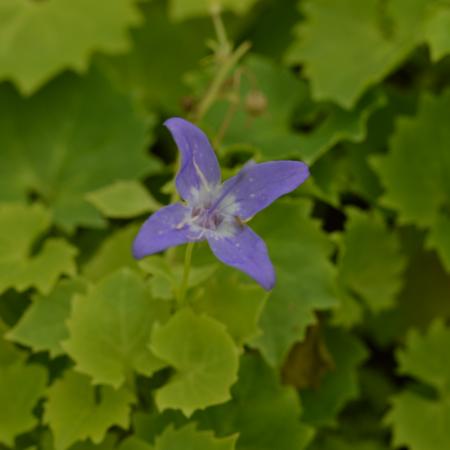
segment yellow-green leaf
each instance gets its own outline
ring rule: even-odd
[[[91,288],[86,295],[76,295],[72,303],[72,312],[67,324],[69,332],[69,339],[61,345],[75,361],[77,370],[91,376],[94,382],[106,384],[119,388],[135,371],[149,376],[164,365],[149,349],[150,337],[154,323],[167,320],[169,306],[164,302],[158,302],[153,299],[145,282],[135,273],[128,269],[122,269],[104,278]]]
[[[107,429],[114,425],[128,428],[129,422],[130,408],[135,399],[133,393],[124,387],[117,390],[107,386],[94,387],[88,377],[69,370],[63,378],[56,381],[49,389],[47,402],[45,406],[44,420],[49,425],[54,437],[55,450],[65,450],[78,440],[92,439],[93,443],[100,443],[105,436]]]
[[[24,93],[29,94],[34,91],[45,82],[62,70],[69,68],[85,72],[92,52],[99,51],[110,53],[122,52],[129,47],[127,29],[140,23],[140,16],[133,0],[97,0],[93,3],[89,0],[48,0],[41,3],[27,0],[3,0],[0,4],[0,79],[8,79],[14,81]]]
[[[224,402],[230,398],[229,388],[236,381],[238,368],[238,351],[232,339],[227,333],[224,326],[215,320],[208,317],[195,315],[189,308],[183,308],[164,325],[156,327],[152,335],[151,348],[155,355],[176,369],[176,373],[167,384],[157,390],[155,397],[156,403],[161,410],[169,408],[180,409],[186,416],[190,416],[195,410],[204,408],[208,406]]]
[[[97,208],[104,216],[112,218],[130,218],[154,211],[162,207],[138,181],[131,180],[129,181],[119,181],[95,191],[86,194],[87,200]]]
[[[0,366],[0,403],[2,406],[0,409],[0,442],[8,446],[12,447],[14,443],[14,438],[19,434],[29,431],[38,424],[38,418],[33,414],[33,410],[39,398],[45,394],[45,387],[47,380],[46,369],[37,365],[27,365],[21,362],[5,366]]]

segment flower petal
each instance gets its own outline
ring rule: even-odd
[[[222,188],[222,198],[218,207],[222,211],[228,211],[232,214],[239,216],[242,220],[246,220],[252,217],[258,212],[266,207],[281,196],[290,192],[295,189],[308,178],[309,174],[308,166],[302,162],[292,161],[276,161],[256,164],[246,164],[239,173],[225,182]]]
[[[166,248],[197,240],[190,229],[189,225],[186,222],[186,217],[190,214],[190,210],[179,202],[165,207],[152,214],[141,227],[133,243],[133,256],[137,259],[165,250]]]
[[[206,135],[197,127],[184,119],[178,118],[171,118],[165,122],[165,126],[169,129],[178,147],[181,154],[181,164],[180,169],[176,177],[176,183],[177,189],[181,197],[186,200],[195,200],[197,197],[195,193],[204,190],[210,190],[219,185],[221,178],[220,168],[214,151],[210,144]]]
[[[244,272],[257,281],[265,290],[271,290],[275,283],[275,274],[274,269],[269,257],[266,245],[262,239],[254,232],[249,227],[241,225],[236,225],[235,232],[232,236],[211,235],[208,239],[211,249],[218,259],[227,264]]]

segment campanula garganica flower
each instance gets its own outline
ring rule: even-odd
[[[185,243],[207,240],[214,255],[224,263],[240,270],[252,277],[266,290],[272,289],[275,282],[275,273],[264,242],[246,223],[257,213],[268,206],[279,197],[292,191],[305,181],[309,175],[308,167],[304,163],[295,161],[276,161],[260,163],[250,162],[245,165],[238,174],[222,183],[220,169],[216,155],[204,133],[196,126],[181,118],[171,118],[164,123],[170,131],[181,153],[181,162],[179,171],[176,177],[176,188],[183,201],[164,207],[149,217],[142,226],[133,244],[133,254],[137,259],[162,251],[167,248]]]

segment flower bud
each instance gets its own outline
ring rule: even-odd
[[[266,111],[267,107],[267,98],[264,93],[258,90],[251,90],[247,95],[245,99],[245,108],[248,113],[252,116],[257,117],[261,115]]]

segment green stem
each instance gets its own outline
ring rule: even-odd
[[[211,16],[220,48],[224,55],[228,55],[228,54],[231,49],[231,47],[227,37],[227,34],[222,19],[220,12],[220,6],[215,5],[211,9]]]
[[[243,42],[230,56],[219,69],[216,75],[202,100],[199,104],[196,112],[195,119],[196,121],[200,121],[214,102],[221,87],[225,81],[228,74],[249,49],[252,45],[248,42]]]
[[[183,276],[180,287],[179,291],[178,300],[179,307],[181,308],[184,304],[187,291],[189,282],[189,278],[191,266],[192,255],[194,246],[194,242],[189,242],[186,247]]]
[[[219,129],[214,138],[214,144],[217,149],[220,149],[220,144],[226,133],[229,127],[234,116],[238,110],[240,102],[240,84],[242,71],[239,69],[237,69],[234,74],[233,87],[233,91],[230,100],[229,106],[226,113],[221,125]]]

